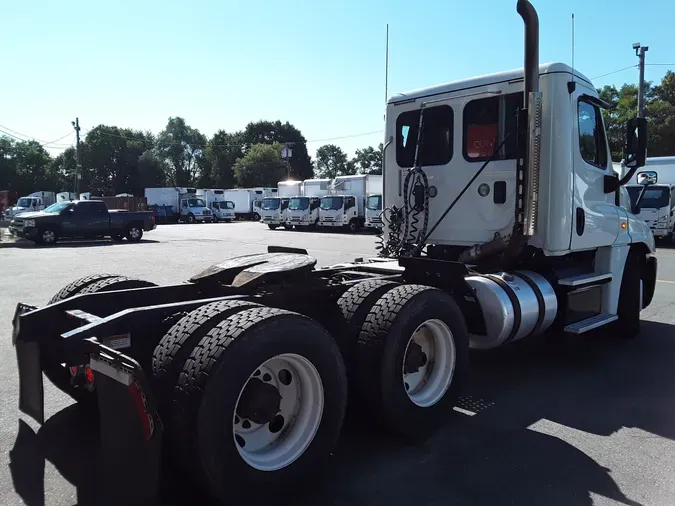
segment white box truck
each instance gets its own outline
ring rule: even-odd
[[[643,170],[636,172],[626,187],[630,196],[632,212],[648,224],[655,238],[663,239],[672,243],[675,227],[675,157],[653,157],[647,159]],[[620,166],[621,170],[625,171],[625,167]]]
[[[213,222],[225,221],[228,222],[235,220],[235,214],[234,210],[235,206],[233,202],[226,200],[224,195],[225,191],[224,189],[198,189],[196,193],[197,197],[204,199],[206,206],[213,212]]]
[[[234,210],[236,219],[245,220],[253,220],[257,221],[260,219],[259,208],[254,205],[254,204],[257,199],[257,195],[254,190],[248,189],[239,188],[235,189],[228,189],[224,191],[224,199],[234,203]],[[259,199],[261,202],[262,198]]]
[[[68,192],[60,192],[56,194],[56,201],[57,203],[66,202],[77,200],[77,195],[76,193]]]
[[[365,210],[365,227],[371,229],[377,230],[383,228],[381,215],[383,207],[383,202],[382,193],[383,189],[382,184],[382,176],[372,175],[367,181],[368,186],[367,191],[368,191],[367,196]]]
[[[213,213],[206,205],[205,201],[197,196],[197,190],[193,188],[167,187],[169,188],[145,188],[145,196],[149,206],[163,209],[160,214],[175,222],[182,221],[187,223],[208,222],[213,222]]]
[[[271,190],[261,203],[260,213],[261,217],[260,222],[266,225],[271,229],[275,229],[281,226],[287,229],[293,228],[287,222],[288,207],[291,198],[302,195],[302,181],[279,181],[277,189],[266,189]]]
[[[323,197],[321,202],[319,214],[319,226],[324,227],[338,227],[346,229],[351,232],[355,232],[365,224],[365,212],[366,196],[382,189],[382,175],[350,175],[348,176],[339,176],[334,180],[330,190],[330,195]]]
[[[30,212],[35,212],[43,210],[56,202],[56,196],[55,192],[45,191],[37,191],[18,199],[16,204],[5,211],[5,216],[7,220],[13,218],[21,213]]]
[[[318,226],[319,220],[319,208],[321,201],[321,197],[328,194],[331,181],[330,179],[309,179],[303,181],[301,185],[301,195],[291,198],[288,208],[286,223],[288,227],[305,228]]]

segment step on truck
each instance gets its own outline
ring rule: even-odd
[[[641,118],[628,120],[625,161],[628,171],[621,179],[613,171],[601,113],[604,104],[590,80],[565,64],[538,65],[538,15],[528,0],[517,0],[517,10],[525,22],[525,68],[459,81],[391,97],[386,108],[384,188],[385,223],[379,257],[319,268],[307,251],[271,246],[264,252],[222,261],[182,283],[166,286],[108,273],[82,278],[66,286],[42,308],[18,303],[13,322],[13,341],[18,359],[21,410],[41,424],[44,420],[43,376],[81,402],[98,407],[104,465],[102,498],[112,504],[153,504],[165,463],[171,462],[202,488],[227,505],[291,503],[294,491],[307,487],[335,449],[347,406],[364,422],[419,442],[448,421],[469,372],[468,349],[488,350],[555,329],[575,335],[598,329],[619,340],[639,335],[641,310],[651,304],[657,275],[653,236],[645,223],[618,205],[620,189],[646,160],[646,121]],[[557,332],[540,338],[557,339]]]
[[[277,192],[266,195],[261,204],[261,217],[260,222],[267,226],[273,230],[281,226],[287,229],[291,229],[293,227],[287,224],[288,206],[292,197],[301,195],[302,191],[302,181],[287,180],[278,182]]]
[[[148,206],[161,207],[169,211],[163,211],[164,216],[169,220],[176,223],[180,221],[187,223],[209,223],[213,221],[213,213],[207,206],[205,201],[197,196],[197,188],[169,187],[166,188],[145,188],[145,195]]]
[[[321,197],[328,194],[331,181],[330,179],[310,179],[302,181],[301,191],[300,195],[292,197],[289,203],[286,219],[287,227],[293,227],[297,230],[304,230],[316,228],[319,223],[319,209],[321,201]]]
[[[346,176],[339,176],[334,179],[330,189],[329,195],[323,198],[320,206],[319,223],[320,227],[339,227],[353,233],[365,225],[366,217],[366,195],[381,192],[384,178],[380,175],[348,175]]]

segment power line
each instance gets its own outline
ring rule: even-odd
[[[329,138],[300,141],[275,141],[281,144],[286,144],[290,145],[301,144],[306,144],[339,140],[350,138],[354,138],[377,134],[383,133],[383,130],[377,130],[375,131],[365,132],[361,133]],[[119,138],[130,141],[143,142],[148,142],[146,139],[130,137],[127,136],[100,131],[99,133],[104,136]],[[232,144],[211,144],[212,147],[241,147],[243,143],[234,143]],[[183,143],[181,142],[173,142],[169,143],[161,143],[166,146],[179,145],[183,145]],[[210,145],[208,144],[194,144],[193,147],[198,148],[204,148]],[[93,129],[87,129],[86,132],[88,133],[93,131]]]
[[[3,133],[9,136],[22,141],[31,140],[35,141],[39,143],[44,146],[46,145],[53,144],[72,134],[72,131],[62,137],[51,142],[42,140],[22,133],[14,130],[6,126],[0,125],[0,128],[7,131]],[[22,137],[16,137],[20,135]]]
[[[59,149],[63,150],[67,149],[73,145],[62,144],[58,145],[54,144],[58,141],[61,140],[69,135],[72,135],[72,132],[56,140],[51,142],[47,142],[43,144],[36,139],[32,138],[22,138],[0,129],[0,133],[17,140],[23,142],[33,141],[38,143],[42,147],[46,147],[50,149]],[[53,144],[55,145],[49,145]]]
[[[646,66],[666,66],[675,67],[675,63],[645,63]]]
[[[631,65],[631,66],[620,69],[604,74],[594,77],[590,80],[594,80],[621,72],[631,69],[637,68],[639,66],[637,65]]]

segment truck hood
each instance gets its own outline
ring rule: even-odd
[[[19,217],[22,219],[33,219],[42,217],[53,216],[53,214],[51,213],[47,213],[40,211],[36,211],[38,212],[24,212],[19,215],[21,216],[16,216],[14,217]]]

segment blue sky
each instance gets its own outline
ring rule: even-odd
[[[219,129],[234,131],[257,119],[290,120],[311,141],[376,132],[333,141],[351,154],[357,148],[379,143],[383,137],[385,24],[390,25],[390,61],[389,94],[482,74],[522,67],[523,49],[522,23],[515,10],[516,0],[457,1],[417,0],[323,2],[319,0],[219,0],[109,1],[3,0],[0,28],[4,72],[0,84],[0,125],[44,141],[52,141],[70,132],[70,121],[79,116],[83,132],[101,123],[160,132],[170,116],[179,116],[209,136]],[[532,0],[539,13],[541,34],[540,61],[571,61],[571,13],[576,17],[576,68],[591,78],[638,63],[631,44],[638,41],[648,46],[647,63],[675,63],[675,7],[670,0],[567,0]],[[595,80],[597,86],[637,81],[637,68]],[[647,66],[646,79],[659,81],[669,67]],[[324,142],[309,142],[310,155]],[[59,143],[59,149],[73,141],[72,135]]]

